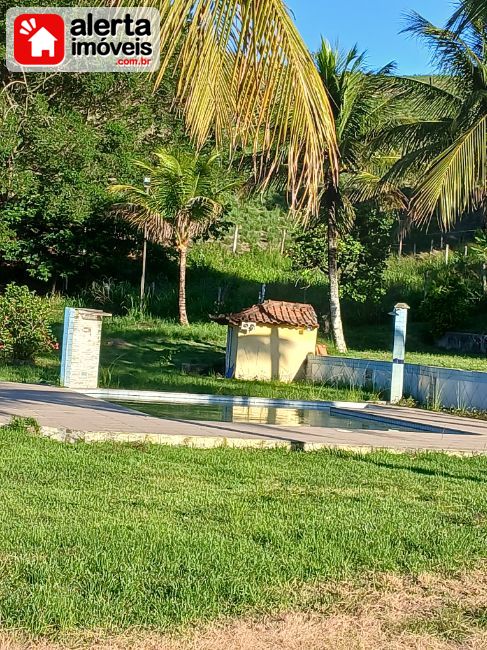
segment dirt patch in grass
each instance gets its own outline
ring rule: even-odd
[[[178,637],[164,636],[152,633],[132,632],[116,637],[88,634],[83,637],[77,635],[60,643],[47,641],[31,641],[8,635],[0,636],[0,650],[130,650],[134,648],[141,650],[411,650],[485,650],[487,646],[487,566],[481,569],[462,573],[454,578],[446,578],[431,574],[424,574],[416,578],[408,578],[392,575],[368,576],[361,584],[344,582],[305,588],[304,598],[309,604],[309,612],[290,612],[275,616],[224,621],[197,628]]]

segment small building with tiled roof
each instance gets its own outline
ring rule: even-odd
[[[249,380],[277,380],[289,382],[305,377],[307,355],[315,353],[319,323],[314,308],[308,304],[268,300],[236,313],[213,317],[214,321],[228,326],[226,361],[226,377]]]

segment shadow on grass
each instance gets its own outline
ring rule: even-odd
[[[353,458],[359,462],[360,462],[382,468],[397,471],[397,470],[435,478],[442,478],[465,481],[469,481],[477,483],[487,483],[487,478],[483,478],[479,476],[474,476],[455,474],[439,469],[431,469],[424,467],[411,465],[407,465],[400,463],[392,463],[377,459],[370,456],[358,456],[358,455]]]
[[[192,343],[183,341],[179,342],[170,341],[153,337],[146,338],[142,331],[136,336],[127,332],[120,332],[120,336],[131,347],[123,348],[103,346],[101,356],[102,367],[113,365],[120,370],[135,372],[144,375],[149,375],[153,373],[176,372],[182,372],[184,364],[199,366],[206,368],[208,373],[215,370],[224,369],[224,361],[225,349],[221,346],[196,340]]]

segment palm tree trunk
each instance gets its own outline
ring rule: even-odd
[[[338,236],[336,226],[333,215],[330,215],[328,222],[328,271],[330,290],[330,308],[331,324],[334,338],[337,349],[340,353],[347,353],[347,347],[344,335],[343,328],[339,291],[339,279],[337,253]]]
[[[185,326],[189,325],[186,308],[186,278],[187,256],[187,246],[180,246],[179,251],[179,321],[181,325]]]

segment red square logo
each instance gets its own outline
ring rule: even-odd
[[[62,62],[65,54],[65,27],[63,18],[57,14],[40,13],[36,14],[21,14],[14,20],[14,57],[16,62],[21,65],[30,66],[36,65],[43,66],[53,66]]]

